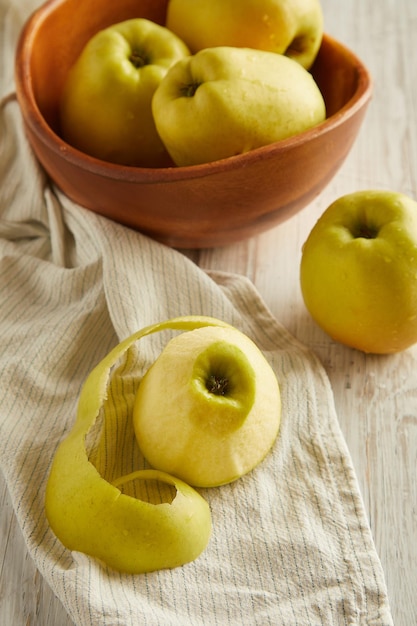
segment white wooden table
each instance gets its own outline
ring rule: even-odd
[[[368,356],[335,343],[319,330],[307,313],[302,301],[298,277],[301,247],[316,220],[330,202],[345,193],[364,188],[396,189],[417,199],[417,2],[413,0],[350,0],[343,2],[322,0],[327,32],[344,42],[366,62],[374,78],[374,95],[358,140],[341,170],[320,197],[298,216],[266,233],[242,243],[220,249],[189,252],[190,257],[202,268],[224,270],[247,275],[253,282],[276,317],[300,340],[312,349],[322,360],[333,387],[338,416],[353,459],[376,545],[385,572],[395,626],[416,626],[417,620],[417,346],[401,354],[387,357]],[[61,606],[35,569],[26,551],[3,481],[0,475],[0,624],[7,626],[70,626],[71,622]]]

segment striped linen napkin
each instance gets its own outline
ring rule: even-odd
[[[388,626],[392,624],[384,577],[368,525],[351,460],[337,421],[330,384],[319,361],[271,316],[251,283],[244,277],[222,273],[205,273],[180,253],[74,205],[48,182],[26,143],[9,72],[4,70],[1,75],[0,172],[0,463],[30,556],[77,626],[228,626],[350,625]],[[214,533],[206,550],[196,561],[175,569],[134,576],[113,572],[87,556],[67,551],[50,530],[44,511],[45,486],[55,449],[74,423],[80,388],[91,370],[117,342],[143,327],[178,315],[211,315],[231,323],[250,336],[264,352],[280,382],[283,403],[281,432],[271,453],[257,469],[229,486],[201,491],[211,507]],[[12,63],[14,40],[31,3],[0,0],[1,38],[5,52],[1,61],[4,68]],[[110,425],[112,440],[126,442],[119,451],[127,472],[137,456],[129,429],[129,409],[125,419]],[[157,340],[146,347],[145,358],[150,363],[161,347]],[[101,459],[103,473],[113,459]]]

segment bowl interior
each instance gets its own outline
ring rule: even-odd
[[[119,0],[113,3],[106,0],[49,0],[34,16],[25,29],[29,36],[22,35],[23,48],[18,56],[18,66],[17,71],[27,78],[28,89],[32,92],[25,95],[33,100],[31,104],[41,115],[52,130],[59,135],[59,102],[68,71],[91,36],[101,29],[118,22],[135,17],[144,17],[164,25],[168,0]],[[327,109],[327,119],[345,107],[356,93],[360,77],[360,63],[352,53],[330,37],[325,35],[318,55],[311,71],[323,95]]]

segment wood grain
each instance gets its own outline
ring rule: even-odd
[[[417,59],[414,48],[417,29],[417,3],[413,0],[352,0],[344,3],[322,0],[327,31],[353,49],[368,65],[374,79],[374,95],[358,140],[344,165],[328,188],[300,215],[264,234],[233,246],[187,253],[201,268],[223,270],[245,274],[252,280],[273,313],[295,336],[317,354],[325,366],[333,388],[338,417],[352,456],[376,545],[385,572],[395,626],[412,626],[417,623],[417,358],[417,347],[390,357],[367,356],[334,343],[318,329],[305,310],[300,293],[298,276],[301,247],[315,221],[329,203],[340,195],[362,188],[383,188],[397,190],[417,198]],[[70,626],[70,622],[60,604],[36,571],[27,554],[2,477],[0,477],[0,518],[1,540],[0,575],[0,624],[22,626]]]

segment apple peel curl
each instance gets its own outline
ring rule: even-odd
[[[86,446],[86,436],[96,421],[105,398],[111,369],[122,355],[137,341],[143,337],[166,329],[185,331],[210,326],[232,327],[226,323],[213,318],[201,316],[184,316],[149,326],[133,334],[117,345],[92,371],[86,380],[81,392],[75,424],[69,434],[60,444],[55,454],[47,484],[45,500],[46,516],[53,531],[66,548],[85,553],[102,561],[112,568],[124,573],[137,574],[179,566],[196,559],[207,546],[211,533],[211,513],[207,503],[198,492],[181,480],[165,472],[157,470],[140,470],[119,478],[111,483],[105,480],[88,458]],[[153,480],[172,485],[177,493],[171,502],[153,504],[122,493],[119,487],[130,480]]]

